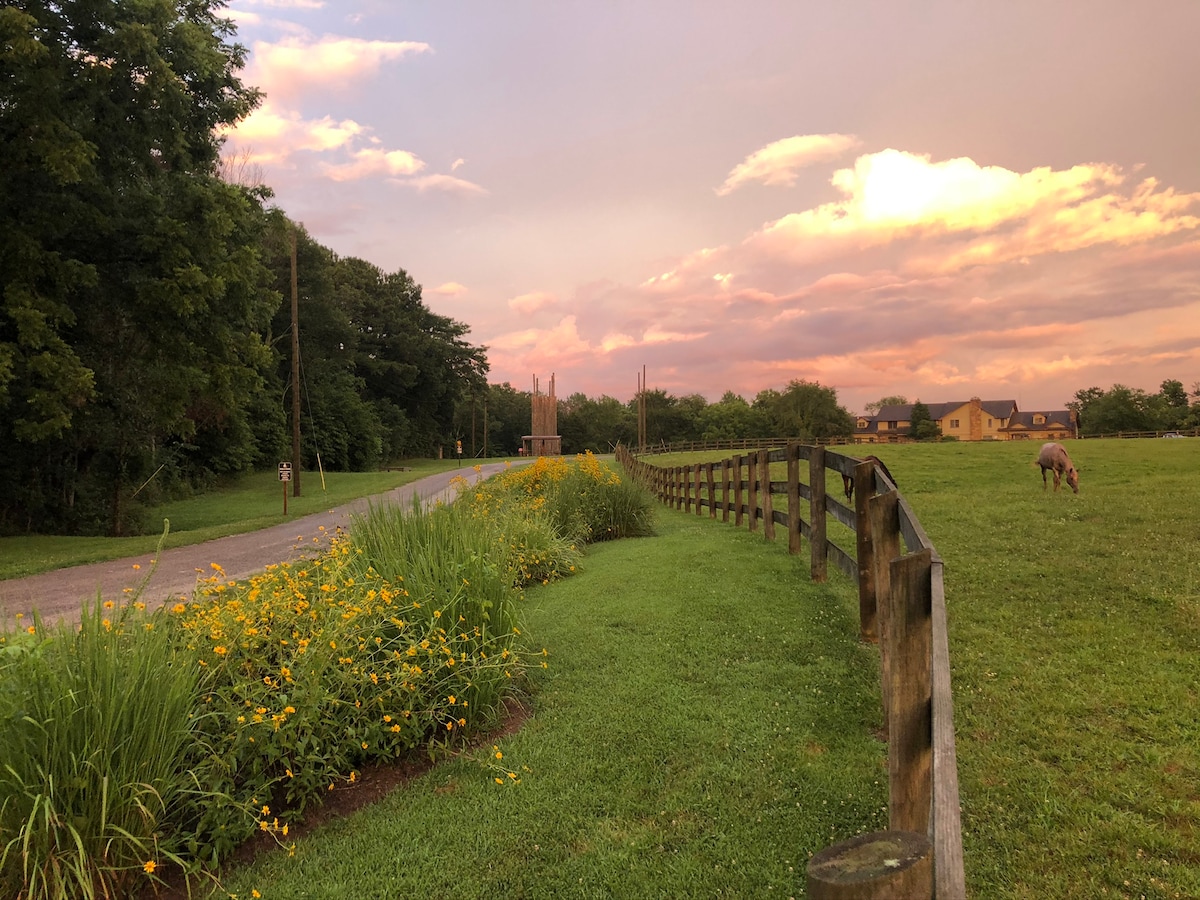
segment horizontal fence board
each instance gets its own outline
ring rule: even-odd
[[[842,524],[851,529],[856,529],[857,525],[857,516],[855,511],[850,509],[832,496],[826,495],[826,512]]]
[[[932,567],[932,694],[933,784],[932,837],[935,859],[935,897],[939,900],[955,900],[966,897],[965,872],[962,843],[960,803],[953,718],[953,707],[944,580],[944,564],[935,558]]]
[[[854,469],[861,461],[838,453],[830,452],[825,456],[826,468],[833,469],[843,476],[852,478],[854,473]]]
[[[831,561],[857,585],[858,579],[858,564],[854,557],[835,544],[828,542],[826,557]]]

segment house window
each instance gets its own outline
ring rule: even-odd
[[[958,429],[960,426],[960,420],[956,419],[950,419],[950,428],[954,429]]]
[[[993,427],[993,419],[989,418],[987,424],[989,428]]]
[[[1044,424],[1046,421],[1046,417],[1041,414],[1036,414],[1033,420],[1035,424]]]
[[[897,428],[898,422],[894,420],[888,422],[888,428],[893,429],[893,430]]]

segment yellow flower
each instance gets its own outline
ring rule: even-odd
[[[257,889],[252,889],[251,894],[251,898],[261,898],[262,895],[260,893]]]
[[[152,860],[149,860],[144,863],[143,867],[144,871],[148,874],[152,874],[157,867],[156,862]]]
[[[219,646],[214,647],[214,653],[219,656],[223,656],[228,652],[226,647],[218,645]]]

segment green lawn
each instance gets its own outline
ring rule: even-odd
[[[1081,493],[1043,491],[1036,445],[1016,443],[889,445],[857,449],[883,458],[946,563],[946,585],[968,884],[975,898],[1200,898],[1200,718],[1197,714],[1200,650],[1200,440],[1108,440],[1072,441],[1068,446],[1081,475]],[[664,465],[685,464],[689,458],[661,457]]]
[[[528,594],[525,632],[550,655],[533,702],[533,715],[518,733],[500,742],[501,765],[520,777],[521,784],[495,785],[490,742],[468,757],[445,763],[382,802],[299,840],[294,858],[275,852],[227,879],[225,888],[243,898],[256,888],[269,900],[288,898],[785,897],[802,895],[807,858],[832,842],[886,825],[885,747],[872,735],[880,721],[875,650],[857,642],[856,595],[845,579],[824,587],[810,583],[806,562],[730,526],[662,511],[658,536],[594,545],[576,576]]]
[[[458,460],[416,460],[405,463],[412,471],[354,473],[326,472],[323,479],[319,472],[303,472],[301,497],[288,496],[288,517],[283,516],[283,489],[275,471],[247,475],[222,488],[184,500],[165,503],[146,514],[147,521],[158,523],[169,518],[171,530],[164,547],[183,546],[272,526],[300,516],[320,512],[362,497],[384,492],[434,473],[457,468]],[[157,525],[150,534],[122,538],[25,535],[0,538],[0,579],[13,578],[64,567],[150,553],[158,546],[161,535]]]

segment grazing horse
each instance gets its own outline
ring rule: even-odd
[[[1043,445],[1037,459],[1037,463],[1041,469],[1043,480],[1043,488],[1046,489],[1046,473],[1048,469],[1053,472],[1054,492],[1059,490],[1062,478],[1065,474],[1067,483],[1076,494],[1079,492],[1079,474],[1063,445],[1055,442],[1048,442]]]
[[[894,478],[883,461],[874,455],[870,455],[860,459],[859,462],[873,462],[894,485],[896,483]],[[854,477],[843,475],[844,491],[848,502],[853,500],[854,484]]]

